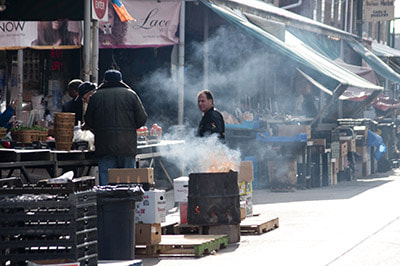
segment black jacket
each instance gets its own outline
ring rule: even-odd
[[[200,122],[198,130],[198,136],[203,137],[214,133],[218,133],[220,139],[225,139],[225,129],[224,120],[222,115],[218,110],[213,107],[207,111],[203,116]]]
[[[62,107],[62,112],[66,112],[75,113],[75,125],[79,124],[78,123],[78,121],[82,121],[83,107],[83,102],[81,97],[77,97],[76,99],[73,99],[65,103]]]
[[[85,116],[85,122],[88,128],[92,129],[95,135],[95,154],[98,156],[110,155],[115,156],[119,155],[126,156],[135,156],[137,153],[137,139],[136,130],[145,124],[147,117],[146,113],[139,97],[129,86],[122,82],[108,82],[100,85],[96,93],[91,98]]]

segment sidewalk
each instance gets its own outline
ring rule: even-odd
[[[231,244],[226,248],[220,250],[213,255],[208,255],[201,258],[163,257],[164,258],[143,259],[143,265],[291,265],[400,265],[400,209],[397,205],[400,201],[400,170],[390,172],[355,181],[340,183],[334,186],[301,190],[295,192],[283,193],[271,192],[267,190],[255,190],[253,194],[254,212],[272,218],[279,217],[280,227],[264,234],[253,236],[241,236],[241,241],[236,244]]]

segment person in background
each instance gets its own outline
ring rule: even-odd
[[[222,115],[214,106],[214,102],[212,93],[208,90],[203,90],[198,93],[198,106],[203,115],[198,128],[198,136],[202,137],[216,133],[221,140],[225,140],[225,128],[224,119]]]
[[[89,103],[91,96],[95,93],[97,89],[97,85],[94,83],[87,81],[85,82],[84,82],[78,87],[79,97],[82,98],[82,102],[83,106],[82,109],[82,124],[84,124],[84,116],[86,112],[88,103]]]
[[[0,127],[3,127],[9,129],[7,130],[11,129],[12,125],[9,121],[14,114],[16,109],[17,103],[18,105],[18,100],[12,100],[11,102],[4,112],[0,114]]]
[[[62,112],[68,112],[75,113],[75,125],[78,125],[78,121],[82,121],[83,103],[82,105],[83,102],[81,97],[79,97],[79,92],[78,88],[83,82],[82,80],[78,79],[72,79],[68,84],[68,94],[73,99],[65,103],[62,107]]]
[[[91,96],[85,116],[85,125],[95,134],[95,154],[98,159],[99,173],[99,185],[108,185],[108,168],[135,168],[136,164],[135,158],[137,153],[137,139],[136,130],[145,124],[147,119],[147,115],[140,99],[134,90],[122,81],[122,73],[116,70],[107,70],[104,75],[103,83],[99,85],[96,93]]]

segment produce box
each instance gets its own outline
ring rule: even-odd
[[[113,168],[108,170],[109,178],[109,184],[113,184],[124,183],[124,184],[133,183],[137,184],[144,183],[154,184],[154,169],[152,168]]]

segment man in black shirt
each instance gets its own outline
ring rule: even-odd
[[[223,140],[225,139],[225,129],[224,120],[222,114],[214,107],[213,96],[210,90],[203,90],[198,93],[198,106],[201,112],[203,112],[203,116],[200,122],[198,130],[198,136],[202,137],[217,133],[219,138]]]
[[[62,112],[66,112],[75,113],[75,125],[78,125],[78,121],[82,121],[83,104],[82,99],[79,95],[78,87],[83,83],[83,81],[79,79],[74,79],[69,82],[68,87],[68,94],[73,99],[65,103],[62,107]]]

